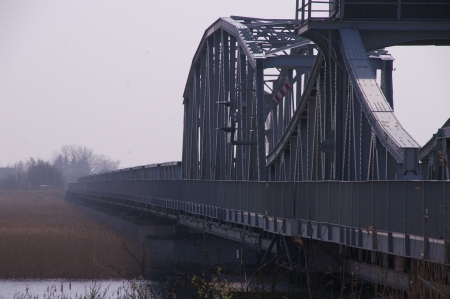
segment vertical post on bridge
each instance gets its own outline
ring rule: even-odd
[[[393,81],[392,83],[393,60],[383,60],[382,62],[383,68],[382,66],[381,77],[381,85],[380,87],[388,102],[393,110],[394,110],[393,96]]]
[[[257,165],[258,181],[266,181],[266,164],[265,141],[265,124],[264,101],[264,75],[263,73],[264,69],[263,60],[256,60],[256,67],[255,74],[256,78],[255,82],[256,102],[256,131],[257,151],[256,155]]]

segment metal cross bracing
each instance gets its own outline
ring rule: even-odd
[[[345,56],[347,52],[342,53],[342,61],[326,57],[320,53],[295,112],[287,128],[273,145],[267,156],[267,161],[271,168],[271,177],[275,180],[343,180],[347,181],[419,178],[417,153],[419,146],[403,129],[393,114],[392,81],[392,57],[383,50],[366,53],[362,45],[348,42],[342,47],[352,47],[348,52],[353,53],[360,51],[361,57]],[[358,41],[357,31],[342,32],[342,36],[353,35],[352,41]],[[381,89],[377,84],[375,75],[379,69]]]
[[[419,145],[402,127],[393,113],[393,91],[392,80],[393,58],[383,49],[367,49],[367,37],[364,32],[334,23],[325,38],[318,30],[305,31],[309,39],[295,35],[303,30],[294,20],[269,20],[240,17],[220,18],[207,29],[194,57],[184,94],[183,179],[285,181],[339,180],[350,181],[412,179],[421,179],[421,170],[419,163]],[[438,32],[435,38],[440,38],[443,32]]]
[[[293,71],[288,71],[287,67],[294,68],[296,73],[305,77],[315,58],[312,50],[314,46],[309,40],[295,35],[295,23],[291,20],[269,20],[239,17],[220,18],[207,29],[194,57],[184,94],[183,179],[197,179],[266,180],[266,171],[265,117],[273,95],[279,92],[277,88],[287,80],[292,79]],[[293,111],[291,105],[279,110],[284,113],[282,121],[287,124]]]

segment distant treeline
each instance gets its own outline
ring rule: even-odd
[[[92,149],[83,146],[71,145],[64,145],[59,151],[55,153],[51,161],[45,161],[41,159],[36,159],[31,157],[27,160],[18,162],[13,165],[13,173],[0,181],[0,187],[5,190],[17,190],[21,189],[30,190],[35,190],[39,189],[41,185],[49,185],[53,188],[64,188],[69,182],[76,182],[78,177],[84,176],[96,173],[114,170],[119,167],[120,161],[112,159],[102,154],[95,154]]]

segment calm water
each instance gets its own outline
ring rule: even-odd
[[[123,288],[126,283],[125,281],[109,280],[90,281],[86,280],[71,281],[67,280],[0,280],[0,299],[11,299],[18,295],[29,294],[31,298],[42,298],[46,297],[55,298],[61,297],[62,295],[69,296],[72,298],[76,298],[86,294],[90,294],[94,290],[102,293],[107,292],[107,298],[117,298],[117,292],[119,291],[122,296],[124,293]]]

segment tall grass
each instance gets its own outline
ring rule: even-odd
[[[90,279],[134,277],[139,276],[139,269],[131,257],[122,248],[122,241],[133,250],[139,251],[140,246],[137,241],[131,239],[103,223],[84,213],[73,203],[64,200],[64,191],[52,190],[53,191],[0,191],[0,278],[55,278]],[[122,270],[120,275],[117,270]]]

